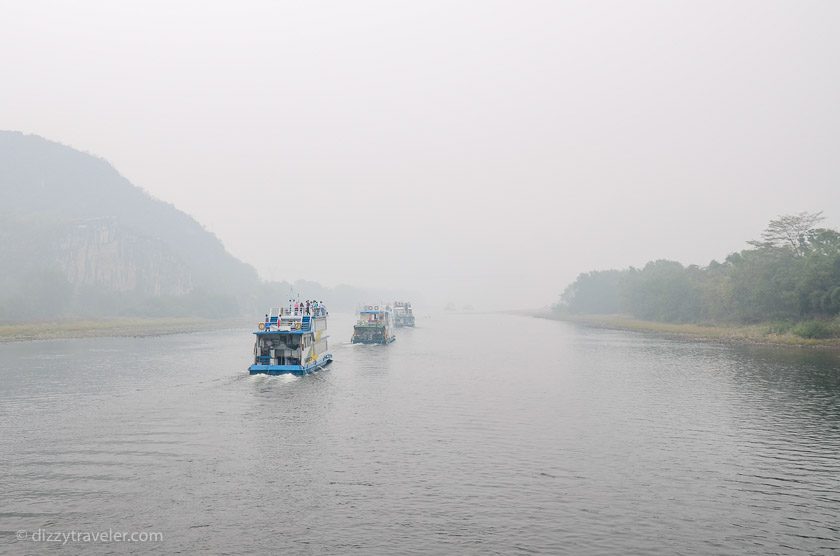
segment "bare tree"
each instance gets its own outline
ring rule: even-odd
[[[751,245],[758,247],[774,247],[789,248],[798,256],[803,256],[807,250],[809,236],[817,229],[816,225],[824,220],[822,211],[814,213],[802,212],[792,215],[783,215],[771,220],[767,227],[761,234],[762,240],[747,242]]]

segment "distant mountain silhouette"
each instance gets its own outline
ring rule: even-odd
[[[104,160],[45,139],[16,132],[0,131],[0,268],[0,319],[11,320],[65,315],[164,314],[192,314],[214,316],[238,313],[260,283],[254,269],[227,253],[219,239],[190,216],[133,185]]]
[[[223,317],[243,314],[260,315],[268,307],[286,303],[290,295],[322,300],[333,310],[352,310],[358,304],[413,297],[405,291],[366,290],[344,285],[329,289],[315,282],[261,282],[254,269],[226,252],[221,241],[190,216],[167,203],[154,198],[119,174],[107,161],[41,137],[10,131],[0,131],[0,322],[110,316],[184,316]]]

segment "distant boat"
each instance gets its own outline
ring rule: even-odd
[[[312,306],[295,309],[291,305],[287,308],[272,308],[264,321],[257,324],[256,339],[254,350],[254,362],[249,368],[250,374],[287,374],[302,375],[322,368],[332,362],[333,356],[328,350],[327,331],[327,310],[322,306]]]
[[[394,304],[394,318],[396,327],[415,327],[415,315],[414,317],[412,306],[410,302],[406,302],[396,301]]]
[[[359,343],[366,344],[387,344],[395,341],[394,329],[395,325],[394,320],[394,314],[390,305],[368,305],[360,309],[358,320],[354,327],[354,331],[351,342],[355,344]]]

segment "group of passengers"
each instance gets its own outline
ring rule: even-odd
[[[288,313],[286,314],[297,316],[309,315],[316,316],[326,316],[327,314],[326,308],[323,303],[323,301],[311,300],[299,301],[289,300]]]
[[[282,307],[280,310],[280,316],[302,316],[306,315],[315,316],[327,316],[328,313],[323,301],[309,300],[301,301],[289,300],[288,308]],[[265,323],[267,328],[270,323],[275,323],[274,317],[270,317],[269,314],[265,314]],[[277,322],[279,326],[279,316]]]

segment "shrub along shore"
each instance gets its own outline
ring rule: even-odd
[[[74,320],[30,323],[0,324],[0,342],[99,337],[145,337],[223,329],[237,324],[238,321],[209,319],[183,318],[117,318],[115,319],[87,320]]]
[[[795,324],[791,323],[764,323],[744,325],[730,325],[669,323],[641,320],[625,315],[582,315],[560,314],[556,312],[545,312],[534,315],[538,317],[563,321],[595,328],[629,331],[698,340],[728,343],[740,343],[803,347],[812,347],[836,350],[840,350],[840,337],[821,338],[804,337],[797,333],[810,327],[810,321]]]

